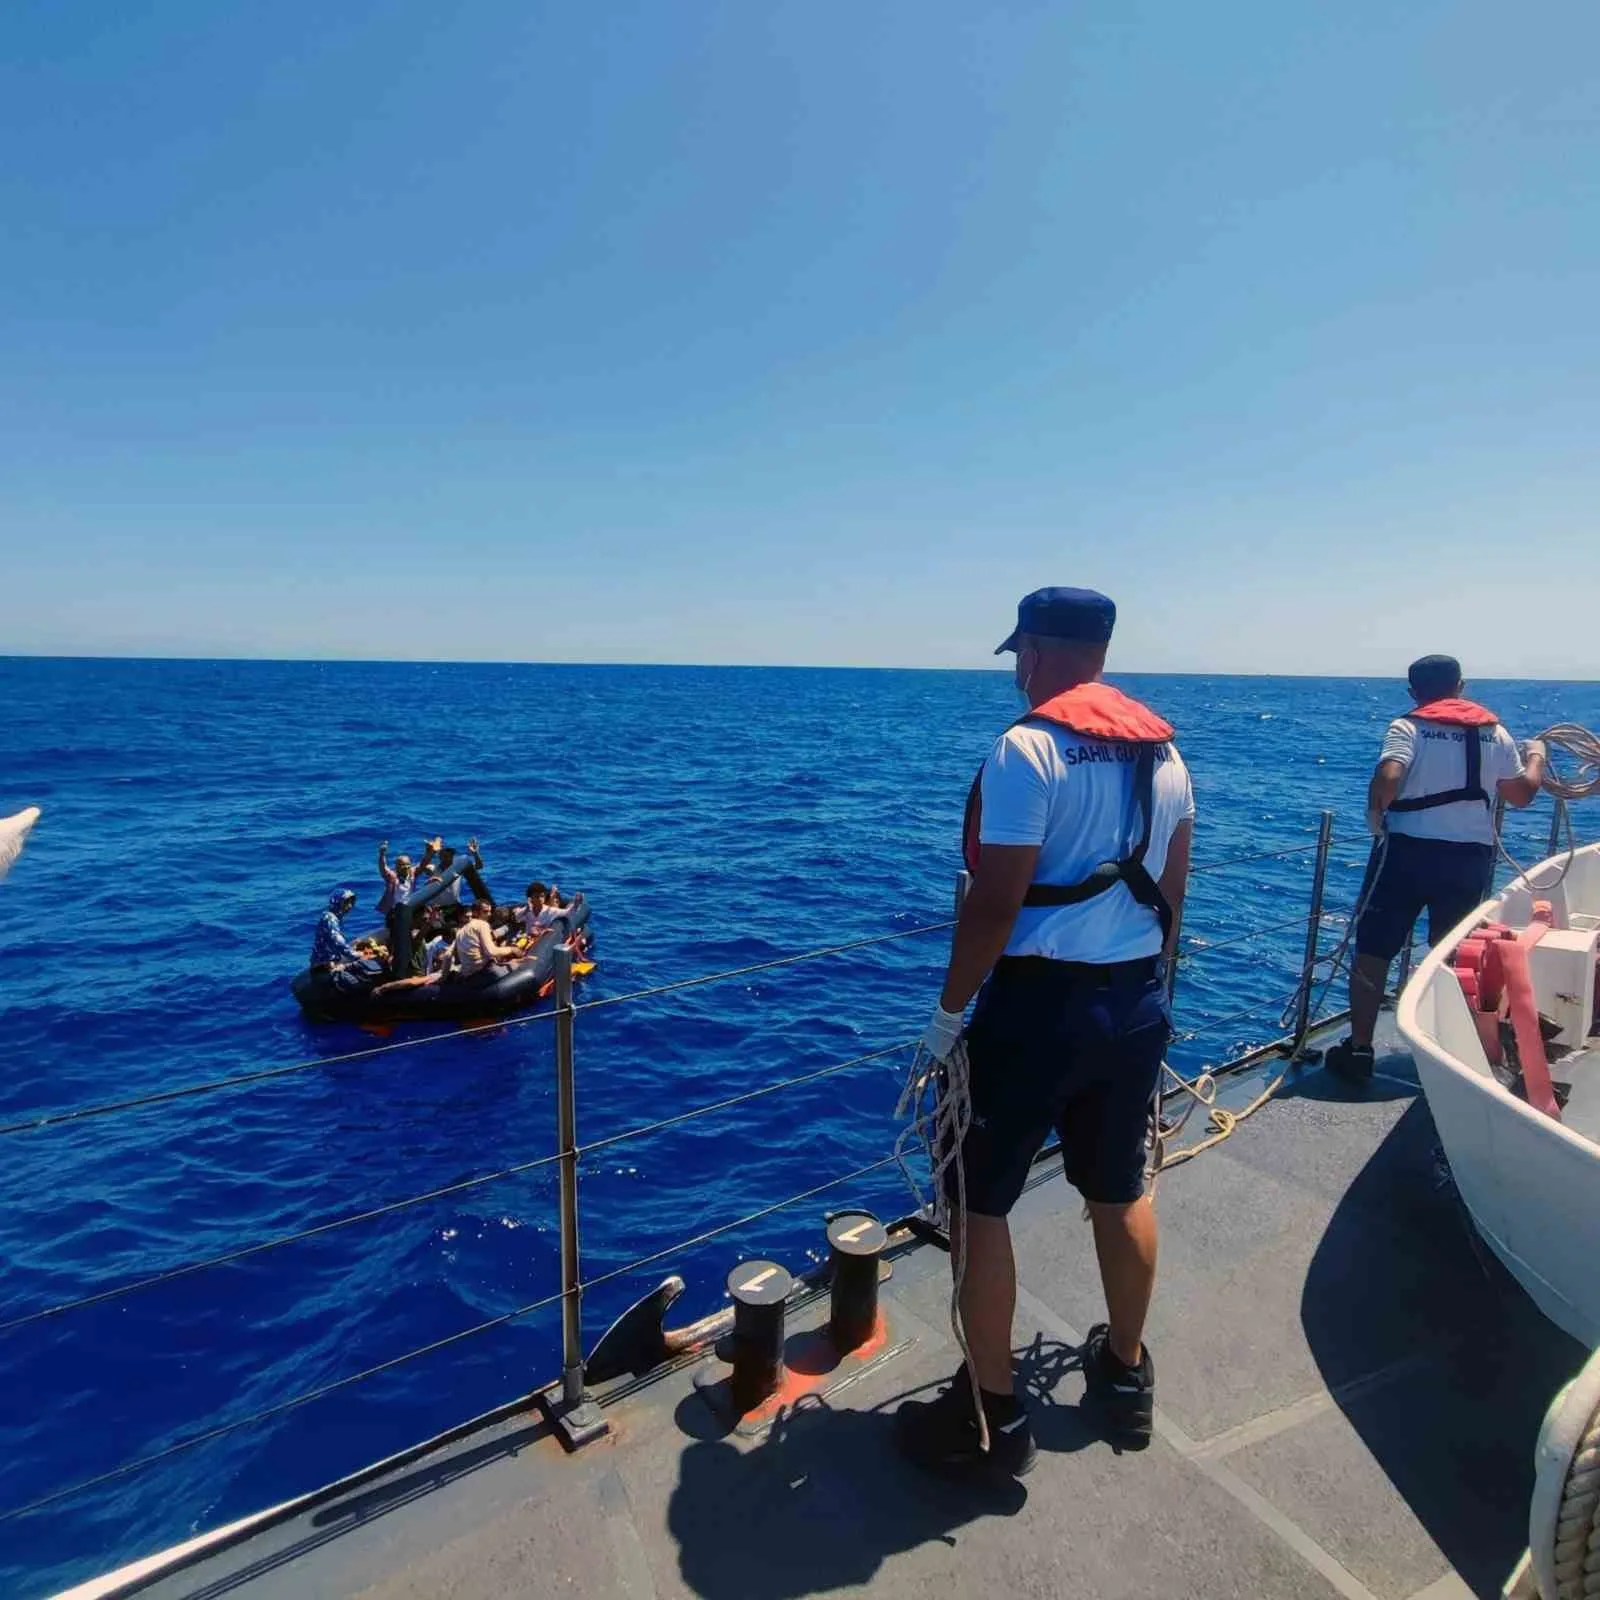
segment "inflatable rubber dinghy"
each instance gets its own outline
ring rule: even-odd
[[[337,982],[332,974],[304,970],[291,981],[292,990],[305,1015],[312,1020],[372,1024],[440,1020],[481,1020],[526,1010],[553,993],[555,952],[566,938],[572,939],[575,964],[590,960],[589,904],[580,896],[569,915],[558,920],[553,933],[536,945],[533,955],[510,968],[494,967],[489,973],[471,979],[448,979],[374,995],[387,976],[374,974],[369,983]],[[381,930],[372,936],[382,939]]]
[[[29,807],[18,813],[0,820],[0,880],[4,879],[19,856],[30,831],[41,814],[38,807]]]

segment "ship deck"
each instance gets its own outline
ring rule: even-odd
[[[1024,1482],[985,1488],[923,1474],[902,1463],[892,1445],[892,1412],[903,1397],[928,1394],[958,1363],[948,1324],[948,1263],[939,1249],[901,1235],[882,1294],[887,1331],[875,1355],[849,1359],[765,1432],[731,1431],[694,1387],[709,1355],[602,1394],[612,1433],[569,1456],[534,1409],[498,1419],[423,1454],[277,1512],[173,1569],[129,1570],[74,1594],[380,1600],[572,1595],[770,1600],[812,1595],[1219,1596],[1431,1600],[1497,1593],[1525,1543],[1534,1439],[1546,1406],[1586,1353],[1542,1318],[1474,1236],[1437,1158],[1435,1135],[1408,1059],[1390,1034],[1371,1090],[1357,1099],[1318,1068],[1297,1075],[1229,1139],[1161,1177],[1162,1260],[1149,1337],[1158,1373],[1157,1437],[1148,1452],[1117,1454],[1079,1416],[1078,1343],[1102,1313],[1089,1230],[1059,1174],[1041,1166],[1014,1219],[1020,1277],[1016,1347],[1042,1454]],[[790,1307],[794,1366],[813,1366],[825,1297]],[[1228,1086],[1230,1097],[1253,1093],[1248,1076]]]

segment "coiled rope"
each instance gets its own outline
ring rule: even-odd
[[[1555,1398],[1545,1416],[1534,1455],[1535,1479],[1529,1515],[1529,1555],[1538,1594],[1545,1600],[1596,1600],[1600,1595],[1600,1352],[1596,1352]]]
[[[990,1442],[977,1373],[960,1314],[960,1298],[965,1276],[968,1232],[964,1165],[961,1152],[972,1118],[969,1063],[964,1033],[942,1064],[919,1042],[895,1109],[895,1118],[906,1120],[893,1149],[894,1160],[921,1210],[949,1234],[952,1258],[951,1327],[969,1377],[981,1446],[986,1451]],[[920,1151],[927,1164],[931,1192],[925,1193],[908,1160],[912,1151]],[[945,1180],[946,1172],[953,1173],[957,1209],[963,1222],[958,1232],[951,1228],[951,1210]]]
[[[1547,763],[1542,789],[1553,797],[1556,811],[1553,837],[1559,839],[1564,832],[1566,840],[1565,858],[1551,880],[1535,883],[1531,869],[1526,868],[1509,852],[1497,829],[1494,842],[1498,854],[1532,892],[1552,891],[1564,882],[1570,870],[1577,848],[1570,812],[1570,802],[1600,795],[1600,736],[1576,723],[1557,723],[1535,736],[1547,746],[1562,750],[1578,762],[1576,775],[1564,779],[1556,773],[1553,764]]]
[[[1556,1600],[1591,1600],[1600,1594],[1600,1409],[1596,1409],[1569,1469],[1556,1524],[1553,1567],[1557,1583]]]
[[[1575,778],[1562,779],[1548,766],[1543,789],[1564,802],[1600,795],[1600,736],[1575,723],[1559,723],[1548,728],[1537,736],[1547,745],[1562,749],[1580,764]]]

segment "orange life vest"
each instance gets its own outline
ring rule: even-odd
[[[1394,813],[1409,813],[1465,801],[1477,801],[1490,808],[1491,802],[1481,780],[1482,758],[1481,739],[1474,730],[1498,725],[1499,720],[1493,712],[1467,699],[1452,697],[1429,702],[1403,715],[1406,721],[1464,728],[1465,778],[1463,785],[1453,789],[1396,800],[1387,808]]]
[[[1033,883],[1025,893],[1024,906],[1058,906],[1083,903],[1122,884],[1138,903],[1156,914],[1165,940],[1171,937],[1173,911],[1143,863],[1152,837],[1154,771],[1158,752],[1174,738],[1173,726],[1146,706],[1108,684],[1093,682],[1071,688],[1025,713],[1012,726],[1040,724],[1062,728],[1088,738],[1130,746],[1136,751],[1133,802],[1140,831],[1137,842],[1123,859],[1102,862],[1081,882],[1069,885]],[[969,791],[963,829],[963,853],[968,870],[977,871],[980,843],[982,766]]]

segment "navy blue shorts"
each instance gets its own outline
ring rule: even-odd
[[[1437,944],[1486,897],[1493,860],[1492,845],[1429,839],[1390,833],[1379,873],[1356,930],[1357,953],[1391,961],[1410,940],[1412,929],[1423,909],[1427,909],[1429,945]]]
[[[1102,967],[1021,956],[1001,959],[979,997],[967,1036],[974,1119],[962,1149],[967,1211],[986,1216],[1006,1216],[1022,1192],[1031,1165],[1052,1130],[1060,1137],[1065,1176],[1090,1203],[1127,1204],[1142,1196],[1150,1110],[1171,1028],[1165,988],[1154,958]],[[955,1198],[955,1172],[946,1169],[946,1193]]]

